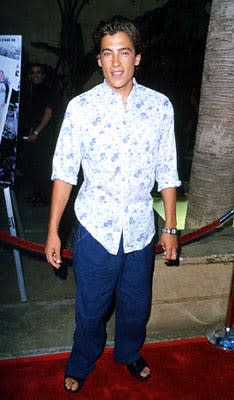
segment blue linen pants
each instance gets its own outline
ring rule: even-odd
[[[145,329],[150,307],[152,286],[153,258],[153,247],[152,242],[142,250],[124,254],[123,247],[123,242],[121,238],[118,255],[109,254],[102,245],[92,237],[84,227],[79,225],[74,242],[73,266],[77,290],[76,299],[76,328],[74,334],[72,350],[66,368],[66,375],[84,378],[95,366],[95,362],[104,349],[106,338],[106,327],[105,318],[114,299],[115,302],[115,338],[114,357],[117,362],[128,364],[139,358],[139,351],[145,340]]]

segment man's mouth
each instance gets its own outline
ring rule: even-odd
[[[110,74],[115,78],[118,78],[122,76],[123,72],[124,71],[115,71]]]

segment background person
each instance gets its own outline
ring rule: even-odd
[[[29,199],[34,203],[45,203],[49,202],[51,184],[50,180],[52,156],[54,148],[55,136],[54,131],[51,124],[55,106],[55,95],[52,89],[46,85],[45,80],[46,77],[44,64],[31,64],[27,80],[22,92],[20,127],[21,132],[20,136],[28,138],[28,140],[23,147],[23,152],[19,145],[19,156],[23,165],[23,174],[30,179],[32,186],[32,195]]]
[[[45,252],[49,263],[57,269],[61,264],[61,241],[58,234],[60,221],[71,192],[72,186],[77,184],[77,178],[80,166],[82,165],[84,181],[78,193],[75,203],[75,212],[80,224],[74,241],[73,266],[77,286],[76,307],[76,326],[72,350],[66,367],[64,385],[66,390],[73,392],[79,391],[105,346],[106,332],[104,320],[114,296],[116,308],[115,340],[114,357],[117,362],[126,364],[130,373],[138,380],[145,381],[151,376],[150,368],[140,354],[140,350],[145,338],[145,329],[150,307],[153,266],[153,239],[155,231],[151,192],[156,179],[163,198],[166,219],[161,241],[164,250],[163,259],[175,260],[177,256],[176,215],[176,187],[180,185],[177,172],[174,130],[174,119],[172,105],[166,96],[138,84],[134,78],[134,71],[141,61],[141,41],[138,30],[131,22],[121,17],[116,17],[111,20],[100,24],[94,36],[98,57],[98,64],[102,69],[105,80],[91,90],[76,97],[69,103],[60,132],[54,156],[52,180],[54,180],[48,234]]]

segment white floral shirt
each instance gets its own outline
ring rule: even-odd
[[[54,155],[52,179],[59,179],[76,186],[80,164],[82,164],[84,180],[75,202],[75,210],[77,218],[93,237],[103,245],[110,254],[117,254],[122,232],[125,253],[142,249],[150,242],[155,232],[153,210],[153,200],[150,193],[157,179],[159,192],[164,188],[180,186],[177,171],[173,108],[167,97],[162,94],[138,84],[134,81],[133,88],[127,100],[123,101],[121,96],[109,88],[105,81],[89,91],[78,96],[71,100],[67,108]]]

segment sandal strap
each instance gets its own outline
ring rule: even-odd
[[[146,362],[143,358],[144,357],[139,357],[137,360],[127,365],[129,372],[137,379],[142,381],[147,380],[150,376],[150,374],[145,377],[143,376],[141,376],[141,372],[143,371],[145,367],[147,367],[149,368],[147,363]]]
[[[133,367],[139,371],[141,372],[145,367],[149,367],[148,366],[146,362],[143,358],[144,357],[141,357],[139,358],[135,361],[129,364],[128,363],[128,367]]]

